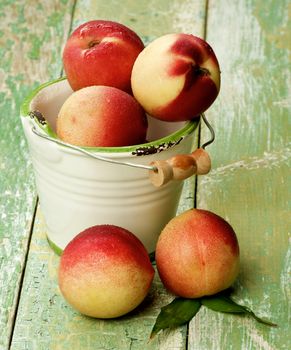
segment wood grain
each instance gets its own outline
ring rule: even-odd
[[[36,5],[35,1],[2,1],[0,5],[0,53],[1,57],[0,78],[0,187],[0,286],[0,349],[8,348],[15,315],[21,278],[24,265],[36,200],[33,175],[26,144],[23,134],[19,116],[20,104],[29,91],[40,82],[47,80],[60,74],[61,66],[58,56],[63,42],[62,33],[67,33],[70,22],[70,9],[73,3],[52,1]],[[68,15],[63,16],[68,10]]]
[[[290,107],[291,103],[290,88],[290,5],[288,1],[250,1],[209,1],[207,28],[207,39],[214,49],[221,64],[222,78],[222,87],[219,98],[207,114],[217,134],[216,141],[209,148],[213,163],[213,169],[209,174],[199,179],[197,205],[201,208],[209,209],[226,218],[232,225],[237,233],[241,250],[241,271],[235,287],[235,297],[237,301],[249,307],[259,315],[279,324],[279,328],[270,328],[257,323],[253,319],[219,314],[203,309],[191,323],[189,331],[189,348],[194,349],[291,349],[290,324],[291,311],[290,238],[290,164],[291,149],[290,144]],[[202,140],[208,136],[205,130],[202,135]]]
[[[88,20],[99,18],[115,20],[127,25],[137,32],[146,43],[167,32],[181,31],[203,36],[206,24],[206,38],[216,53],[221,64],[222,76],[222,88],[218,99],[206,114],[216,132],[216,140],[207,150],[211,154],[213,168],[211,172],[198,179],[197,198],[194,198],[194,178],[186,182],[179,213],[191,207],[195,200],[198,207],[212,210],[229,221],[237,233],[241,249],[241,269],[234,296],[237,301],[249,307],[259,315],[279,324],[279,328],[271,328],[257,323],[248,317],[224,315],[202,308],[191,322],[187,333],[187,327],[163,333],[148,343],[148,337],[160,308],[173,298],[164,289],[157,275],[150,293],[144,303],[135,312],[116,320],[95,320],[80,315],[69,306],[60,294],[57,283],[57,271],[59,259],[48,246],[45,235],[45,226],[39,208],[36,215],[19,305],[11,346],[12,350],[99,349],[197,349],[201,350],[220,349],[273,350],[291,348],[289,325],[291,316],[290,243],[290,164],[291,146],[288,138],[290,133],[290,22],[290,6],[287,0],[242,0],[236,1],[226,0],[122,1],[80,0],[76,2],[50,0],[37,6],[31,1],[11,3],[0,6],[0,13],[5,22],[1,24],[0,43],[10,48],[6,52],[2,51],[3,65],[0,70],[1,93],[4,97],[0,103],[2,124],[0,134],[5,152],[1,162],[1,209],[2,221],[0,225],[1,272],[0,277],[1,289],[0,349],[7,349],[12,328],[20,277],[23,266],[35,200],[33,180],[25,143],[22,139],[22,131],[16,119],[20,102],[28,90],[36,84],[58,76],[61,68],[61,50],[68,32],[72,13],[74,14],[72,28]],[[201,144],[209,138],[208,131],[202,129]],[[22,178],[16,176],[18,171]]]

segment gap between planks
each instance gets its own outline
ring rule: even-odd
[[[10,349],[12,342],[14,331],[15,326],[17,317],[20,299],[22,291],[22,287],[23,285],[26,268],[27,263],[29,254],[32,237],[35,220],[39,201],[38,197],[36,197],[36,199],[33,212],[29,234],[26,247],[26,253],[24,258],[22,270],[20,276],[19,286],[16,298],[16,302],[15,309],[12,321],[10,336],[9,335],[8,349]]]

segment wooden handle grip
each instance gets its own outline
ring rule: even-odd
[[[211,167],[211,161],[209,155],[204,149],[200,148],[189,154],[180,154],[173,157],[167,160],[160,160],[152,162],[151,165],[155,167],[156,170],[149,170],[149,177],[152,183],[157,187],[161,186],[172,180],[183,180],[195,174],[199,175],[206,174],[210,171]]]

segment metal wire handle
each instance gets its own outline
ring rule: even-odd
[[[69,148],[79,152],[93,158],[111,163],[122,165],[149,170],[156,172],[158,170],[156,166],[147,165],[139,164],[128,162],[120,161],[94,154],[80,147],[70,144],[69,144],[58,139],[53,138],[45,134],[38,131],[34,125],[32,128],[32,132],[38,136],[47,140],[51,141],[55,143]],[[213,142],[215,138],[215,134],[214,130],[209,123],[204,114],[201,115],[201,116],[204,122],[210,131],[211,133],[211,139],[202,145],[201,148],[205,149],[205,147],[206,147]]]
[[[148,170],[156,170],[156,168],[152,166],[142,165],[143,164],[138,164],[127,162],[123,162],[111,159],[112,158],[105,157],[98,155],[97,155],[77,146],[75,146],[71,144],[66,143],[58,139],[53,138],[41,133],[34,127],[33,125],[32,130],[36,135],[45,139],[53,142],[57,144],[62,145],[69,148],[77,151],[91,157],[99,160],[121,165],[125,165],[133,167],[140,168]]]
[[[215,134],[214,130],[210,124],[205,116],[204,112],[201,116],[204,122],[209,130],[211,134],[211,139],[203,144],[201,147],[203,149],[204,149],[209,145],[214,142],[215,138]]]

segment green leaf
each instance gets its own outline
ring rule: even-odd
[[[208,297],[201,298],[201,304],[214,311],[223,312],[223,313],[242,314],[246,314],[251,316],[257,321],[266,325],[275,327],[278,325],[266,320],[262,319],[257,316],[248,308],[244,306],[238,304],[231,299],[227,294],[221,293]]]
[[[205,297],[201,298],[201,304],[214,311],[216,311],[226,313],[246,313],[245,308],[240,305],[237,304],[227,296],[217,294],[209,297]]]
[[[149,252],[149,256],[150,260],[152,263],[155,262],[155,251],[154,251],[150,253]]]
[[[190,299],[176,298],[169,304],[161,308],[161,310],[157,318],[154,326],[152,330],[150,338],[152,338],[160,331],[169,328],[174,328],[182,325],[186,323],[192,319],[196,314],[199,310],[201,306],[200,299]]]

